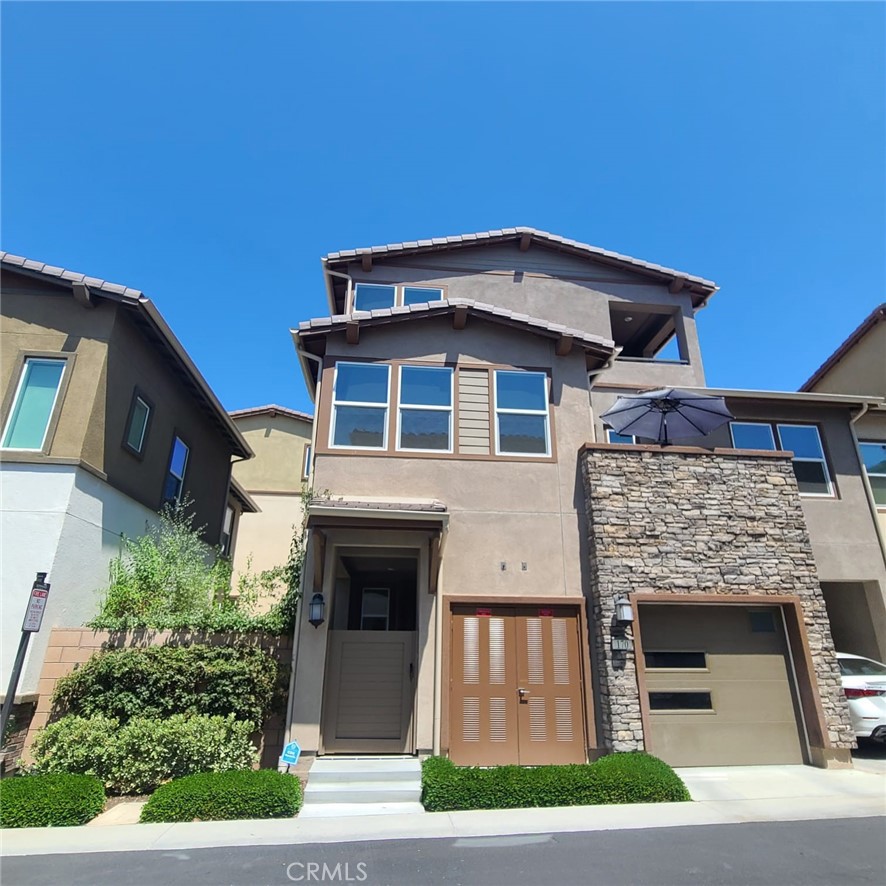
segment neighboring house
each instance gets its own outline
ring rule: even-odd
[[[309,477],[313,420],[309,415],[280,406],[270,405],[230,412],[231,418],[255,454],[254,459],[235,463],[233,469],[234,478],[250,496],[259,510],[239,522],[239,528],[235,528],[237,541],[234,563],[235,579],[249,568],[255,574],[284,564],[288,557],[293,534],[303,521],[302,495]]]
[[[820,582],[869,581],[886,588],[886,576],[849,422],[858,411],[883,406],[876,396],[723,391],[737,421],[707,438],[665,448],[608,434],[598,418],[622,393],[667,386],[704,388],[705,379],[694,316],[718,289],[708,280],[525,227],[333,253],[323,260],[329,317],[302,322],[292,335],[315,409],[312,488],[325,491],[308,506],[309,549],[295,658],[290,730],[307,754],[444,753],[463,764],[580,762],[609,750],[648,749],[679,765],[797,762],[846,766],[853,742]],[[859,630],[880,649],[884,641],[880,623]]]
[[[863,394],[886,398],[886,303],[877,307],[804,384],[800,389],[806,392],[844,394]],[[843,582],[823,586],[838,650],[886,660],[884,617],[886,586],[876,580],[876,569],[869,567],[865,581]],[[853,435],[866,471],[868,505],[876,516],[881,550],[886,558],[886,410],[861,409],[852,418]],[[878,644],[857,641],[859,626],[873,621],[877,626]],[[864,575],[864,570],[859,563],[855,569],[855,576]],[[855,521],[866,523],[864,516],[857,516]]]
[[[8,680],[30,587],[37,571],[46,571],[52,588],[42,630],[32,640],[20,692],[35,690],[50,626],[79,626],[97,614],[111,559],[119,553],[121,536],[142,536],[164,503],[188,496],[193,502],[195,525],[204,527],[204,540],[215,546],[222,541],[226,507],[237,513],[254,508],[243,493],[229,488],[232,458],[250,458],[252,451],[152,302],[139,291],[1,252],[2,272],[2,345],[0,349],[2,494],[2,685]]]

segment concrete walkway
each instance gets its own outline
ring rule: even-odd
[[[886,775],[855,770],[822,770],[799,766],[690,768],[679,771],[696,802],[437,813],[415,815],[359,816],[340,819],[295,819],[167,824],[123,824],[111,827],[16,829],[0,831],[0,853],[6,856],[96,852],[158,850],[168,852],[220,846],[283,845],[419,838],[450,838],[596,831],[754,822],[855,818],[886,815]]]

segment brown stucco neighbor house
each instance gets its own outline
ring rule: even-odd
[[[193,502],[195,521],[209,544],[218,545],[232,516],[255,508],[248,495],[231,480],[231,458],[250,459],[251,449],[153,303],[138,290],[0,252],[2,304],[0,467],[2,482],[2,566],[0,582],[3,616],[1,684],[6,687],[29,589],[37,571],[46,571],[52,586],[42,631],[33,638],[19,691],[26,694],[36,689],[50,626],[78,626],[97,615],[101,590],[107,587],[109,561],[120,552],[120,536],[140,537],[165,502],[187,495]]]
[[[302,322],[292,335],[315,409],[311,486],[324,492],[309,503],[304,602],[296,632],[289,733],[309,755],[442,753],[463,764],[581,762],[611,750],[645,749],[679,765],[799,762],[847,766],[854,739],[843,698],[823,586],[864,580],[886,589],[886,571],[850,422],[861,411],[883,408],[877,394],[721,390],[736,420],[707,437],[664,448],[610,433],[599,418],[620,394],[667,387],[706,389],[695,317],[718,289],[713,281],[528,228],[509,229],[336,252],[322,259],[329,316]],[[883,613],[878,609],[852,636],[856,652],[886,649]],[[616,601],[631,603],[633,623],[616,624]],[[311,600],[324,612],[309,622]]]

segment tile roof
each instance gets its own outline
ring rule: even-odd
[[[864,336],[871,329],[886,318],[886,303],[882,303],[871,312],[865,319],[849,336],[824,362],[798,390],[802,391],[810,391]]]
[[[139,290],[75,272],[59,267],[28,259],[0,250],[0,262],[22,270],[57,278],[66,282],[79,283],[84,283],[92,290],[123,296],[129,299],[137,300],[145,297],[143,293]]]
[[[683,279],[701,288],[712,292],[717,290],[717,285],[708,279],[566,238],[530,227],[521,226],[488,231],[359,248],[330,253],[323,258],[324,264],[335,264],[359,258],[365,255],[376,256],[396,255],[404,253],[441,251],[456,247],[474,246],[514,239],[526,234],[536,241],[592,259],[607,261],[664,276]]]
[[[449,314],[459,307],[467,308],[469,313],[492,321],[525,328],[531,331],[551,337],[558,336],[569,336],[577,344],[589,350],[611,352],[615,350],[614,342],[576,328],[550,322],[524,314],[468,299],[454,298],[440,301],[366,311],[359,311],[349,314],[313,319],[300,323],[297,331],[300,336],[325,333],[345,328],[350,323],[355,321],[368,325],[377,325],[436,314]]]
[[[313,416],[309,414],[277,405],[273,404],[263,406],[255,407],[238,410],[229,411],[229,415],[234,419],[266,415],[273,417],[278,414],[288,417],[309,422],[313,422]]]

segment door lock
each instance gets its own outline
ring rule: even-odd
[[[522,702],[525,698],[525,697],[529,695],[530,690],[523,688],[518,688],[517,690]]]

